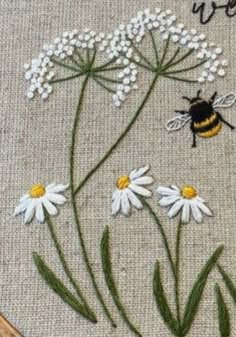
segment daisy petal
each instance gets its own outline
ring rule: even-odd
[[[49,184],[46,188],[46,191],[50,193],[59,193],[63,192],[68,189],[69,185],[70,184],[65,185],[61,184],[58,185],[52,184],[50,186]]]
[[[116,193],[116,197],[114,199],[112,203],[112,215],[114,215],[114,216],[119,212],[121,205],[121,193],[120,191],[116,191],[120,193]]]
[[[58,214],[58,210],[57,209],[48,199],[44,198],[43,203],[43,205],[46,209],[49,215],[54,216]]]
[[[46,192],[45,198],[47,198],[47,199],[55,204],[62,205],[68,200],[62,195],[55,193],[48,192],[47,194]]]
[[[30,195],[28,194],[23,195],[20,199],[20,203],[26,201],[24,200],[30,199]]]
[[[27,199],[21,202],[20,203],[15,209],[14,212],[14,216],[16,216],[24,212],[27,208],[30,202],[30,201],[31,200]]]
[[[42,202],[38,202],[37,206],[36,207],[36,218],[38,222],[43,223],[45,219],[44,214],[43,208],[42,206]]]
[[[24,220],[25,224],[31,222],[34,216],[35,212],[36,202],[35,200],[31,200],[31,201],[26,210]]]
[[[135,183],[130,183],[129,186],[130,189],[134,192],[142,196],[146,197],[150,197],[152,196],[152,192],[145,188],[134,184]]]
[[[178,200],[173,206],[172,206],[167,215],[168,215],[168,217],[172,218],[176,216],[179,212],[183,206],[185,202],[183,199]]]
[[[180,194],[179,188],[178,190],[166,187],[161,186],[160,185],[157,189],[158,194],[168,196],[179,196]]]
[[[140,177],[148,171],[150,167],[148,166],[150,165],[146,165],[146,166],[139,169],[136,169],[131,172],[129,176],[130,180],[132,180]]]
[[[182,223],[189,223],[190,219],[190,205],[188,201],[186,200],[183,206],[182,210],[181,219]]]
[[[195,202],[196,206],[205,214],[208,216],[213,216],[213,214],[211,210],[204,204],[198,200],[196,198]]]
[[[141,202],[136,196],[130,189],[127,189],[127,195],[132,205],[138,209],[142,209],[143,207],[142,203]]]
[[[129,200],[125,189],[122,193],[121,198],[121,208],[123,213],[127,216],[129,215],[130,211],[130,205]]]
[[[202,214],[200,210],[197,205],[196,206],[195,200],[191,200],[190,203],[192,214],[194,219],[197,223],[201,223],[203,218]]]
[[[179,200],[181,198],[178,196],[165,196],[167,197],[162,197],[159,202],[159,205],[162,207],[167,207],[173,204]]]
[[[132,180],[132,183],[139,185],[148,185],[153,183],[154,181],[153,177],[145,176],[143,177],[142,177]]]

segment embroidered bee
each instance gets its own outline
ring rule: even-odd
[[[220,131],[223,123],[233,130],[235,127],[226,121],[220,113],[215,110],[217,108],[226,108],[231,106],[235,103],[236,99],[236,95],[232,93],[218,98],[216,100],[217,92],[213,94],[209,101],[205,100],[200,97],[201,90],[199,90],[196,97],[190,99],[190,98],[184,96],[183,99],[187,100],[190,104],[190,108],[189,111],[177,110],[178,116],[174,118],[167,122],[166,127],[167,131],[175,131],[179,130],[186,124],[191,121],[190,129],[193,135],[193,140],[192,147],[196,147],[196,135],[197,135],[203,138],[209,138],[217,135]]]

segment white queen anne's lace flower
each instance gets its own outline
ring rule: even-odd
[[[39,53],[38,57],[32,60],[30,64],[24,64],[25,74],[25,78],[30,84],[28,88],[27,97],[31,100],[37,92],[43,99],[47,99],[49,95],[53,90],[52,84],[49,82],[55,77],[55,72],[54,68],[55,64],[55,59],[63,61],[65,58],[73,56],[76,50],[94,49],[95,46],[103,42],[105,35],[104,33],[97,34],[95,31],[86,29],[80,34],[76,29],[71,32],[65,32],[59,37],[55,38],[52,43],[44,46],[42,51]]]
[[[123,79],[123,88],[117,88],[118,95],[114,95],[115,106],[119,107],[121,103],[130,91],[137,88],[137,70],[135,71],[131,81],[129,67],[133,67],[142,60],[135,47],[140,44],[149,31],[153,32],[157,30],[164,41],[169,39],[180,48],[184,48],[195,51],[195,56],[198,61],[206,61],[202,71],[198,79],[199,83],[203,83],[206,81],[212,82],[218,76],[223,77],[225,74],[225,67],[229,64],[226,60],[219,58],[223,51],[222,48],[216,46],[215,43],[207,42],[205,34],[198,34],[195,29],[187,30],[184,24],[178,23],[175,15],[173,15],[171,10],[163,11],[157,7],[153,13],[148,9],[139,12],[136,17],[132,18],[128,24],[122,24],[111,34],[109,34],[107,40],[102,48],[107,53],[109,58],[117,58],[118,65],[122,63],[128,68],[120,72],[119,77]],[[120,95],[123,99],[118,99]]]
[[[131,209],[131,205],[138,209],[142,209],[143,207],[142,203],[136,195],[136,194],[145,197],[150,197],[152,194],[152,192],[143,186],[152,184],[154,180],[151,176],[146,176],[145,174],[149,169],[149,165],[138,169],[133,170],[128,176],[120,176],[117,180],[116,184],[117,188],[113,193],[112,200],[112,214],[115,215],[120,211],[127,216],[130,214]]]
[[[195,188],[187,185],[180,189],[177,186],[165,187],[162,186],[158,187],[157,192],[160,194],[161,198],[159,202],[160,206],[165,207],[169,207],[168,216],[171,218],[175,217],[181,211],[181,221],[184,223],[189,223],[191,215],[197,223],[201,223],[203,219],[203,214],[209,216],[213,216],[211,210],[205,205],[205,201],[200,197],[199,197]]]
[[[57,185],[54,183],[47,186],[46,187],[40,184],[36,184],[31,187],[27,194],[23,195],[20,200],[18,205],[15,209],[14,215],[16,216],[22,213],[25,213],[24,220],[25,223],[30,223],[35,215],[35,217],[39,223],[43,223],[45,220],[45,216],[46,212],[51,216],[57,215],[58,211],[55,205],[63,205],[67,199],[61,194],[67,189],[69,185]]]

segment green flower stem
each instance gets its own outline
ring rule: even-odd
[[[163,55],[161,59],[160,64],[162,66],[166,57],[169,47],[170,39],[170,34],[166,42],[164,49]]]
[[[167,72],[164,73],[167,75],[176,74],[189,71],[195,69],[199,67],[205,63],[206,63],[206,60],[204,60],[190,67],[186,68],[173,71]]]
[[[97,320],[96,319],[95,315],[90,308],[78,284],[75,280],[71,272],[67,263],[61,246],[59,242],[51,219],[47,213],[46,220],[46,222],[48,226],[53,242],[58,254],[60,260],[63,267],[64,271],[75,290],[77,294],[84,304],[87,312],[89,313],[92,318],[93,316],[95,321]]]
[[[127,126],[116,141],[110,148],[100,161],[93,167],[91,171],[87,174],[74,191],[74,195],[76,195],[90,178],[110,156],[120,143],[126,136],[136,121],[142,111],[152,92],[159,76],[159,73],[156,73],[154,78],[140,106],[132,118]]]
[[[168,69],[173,67],[180,63],[190,56],[194,51],[192,48],[190,51],[189,51],[185,54],[179,59],[176,61],[171,63],[170,62],[167,63],[170,63],[169,65],[164,68],[165,71]]]
[[[105,71],[110,72],[108,71],[122,70],[126,67],[124,66],[116,66],[108,68],[104,66],[100,68],[100,67],[95,68],[91,71],[94,73],[101,72],[107,72]]]
[[[175,52],[171,58],[165,65],[164,69],[166,69],[170,66],[168,65],[171,65],[178,55],[180,51],[180,48],[178,48]]]
[[[97,79],[98,78],[94,76],[93,78],[96,83],[104,89],[113,94],[117,93],[116,92],[116,91],[112,89],[107,86],[102,82]]]
[[[63,78],[56,79],[54,80],[50,80],[49,82],[50,84],[62,82],[70,80],[76,78],[80,77],[84,75],[84,73],[77,73],[77,74]]]
[[[76,54],[80,60],[83,65],[87,65],[86,64],[83,58],[79,52],[77,47],[75,50],[75,52]]]
[[[153,34],[151,30],[149,30],[150,35],[152,42],[155,55],[156,61],[156,66],[159,66],[160,65],[159,61],[158,50],[154,35]]]
[[[192,84],[196,83],[195,84],[199,82],[196,80],[192,80],[181,78],[175,76],[167,75],[164,74],[163,77],[173,80],[184,82],[189,83],[194,83]]]
[[[94,74],[94,77],[98,77],[97,78],[107,82],[118,84],[124,83],[122,82],[124,81],[112,79],[101,75],[96,74],[95,76]]]
[[[176,249],[176,253],[175,272],[175,296],[176,306],[177,318],[180,325],[181,319],[180,309],[179,290],[179,273],[180,255],[180,246],[181,240],[182,228],[183,226],[181,222],[179,222],[177,232]]]
[[[79,214],[75,198],[75,184],[74,180],[75,168],[75,154],[76,138],[79,121],[80,114],[82,107],[83,100],[85,92],[88,82],[90,76],[92,75],[88,72],[83,82],[80,95],[75,117],[74,122],[72,133],[72,140],[70,150],[70,182],[71,198],[74,217],[77,229],[81,247],[84,260],[94,288],[97,297],[102,307],[105,314],[110,321],[113,327],[117,327],[109,312],[104,301],[101,293],[96,282],[95,276],[88,256],[84,240],[80,222],[79,218]],[[94,62],[94,57],[93,60]]]
[[[153,218],[159,229],[162,237],[166,252],[170,265],[174,278],[176,278],[176,266],[174,262],[174,260],[172,256],[168,240],[163,227],[159,220],[154,211],[148,202],[143,198],[142,197],[142,202],[144,206],[145,206],[152,218]]]
[[[153,65],[152,64],[142,53],[136,46],[132,41],[130,41],[132,45],[132,46],[139,56],[147,65],[148,67],[149,65],[149,69],[153,69]]]
[[[65,68],[76,72],[80,71],[80,68],[76,68],[64,63],[59,61],[54,58],[52,58],[52,62],[60,66]]]

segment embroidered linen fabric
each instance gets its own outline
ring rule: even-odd
[[[128,173],[134,168],[150,164],[155,183],[152,187],[153,192],[159,185],[166,186],[173,184],[180,186],[189,184],[197,187],[202,197],[207,199],[215,217],[205,219],[203,224],[190,223],[184,226],[182,237],[180,273],[180,301],[183,308],[198,273],[217,247],[225,243],[225,249],[220,262],[236,281],[236,220],[236,184],[235,159],[236,133],[224,126],[218,136],[210,139],[198,139],[198,148],[192,149],[192,135],[187,126],[177,133],[168,133],[165,128],[166,122],[174,117],[174,111],[189,106],[180,98],[184,96],[195,97],[198,86],[172,81],[162,78],[131,131],[109,159],[96,173],[79,194],[80,217],[87,248],[99,286],[118,326],[115,330],[106,319],[96,298],[83,262],[71,211],[68,205],[61,209],[56,228],[71,269],[77,277],[97,315],[98,324],[94,325],[86,321],[64,304],[43,282],[32,261],[32,252],[36,251],[46,258],[48,263],[66,284],[67,282],[45,224],[24,225],[22,220],[11,217],[20,194],[34,183],[69,182],[68,148],[71,141],[71,130],[81,85],[80,81],[67,82],[56,86],[48,101],[44,102],[38,97],[29,102],[25,95],[27,86],[23,76],[23,64],[38,55],[40,49],[63,31],[82,30],[86,27],[99,31],[109,32],[121,23],[129,21],[139,10],[158,7],[171,10],[189,28],[195,28],[224,49],[224,57],[230,61],[226,77],[207,84],[205,93],[208,98],[216,91],[223,95],[235,91],[235,51],[236,22],[220,12],[205,26],[200,25],[199,16],[191,14],[193,1],[185,0],[145,1],[141,0],[117,1],[104,0],[30,1],[17,2],[2,1],[0,26],[2,31],[0,60],[1,68],[1,190],[0,273],[0,311],[27,337],[73,337],[77,336],[108,337],[133,336],[118,314],[105,283],[100,255],[100,243],[105,226],[109,225],[111,239],[110,246],[113,272],[119,292],[128,313],[146,337],[165,337],[171,335],[157,310],[152,287],[152,277],[156,261],[160,261],[166,291],[170,306],[174,306],[173,281],[159,231],[147,211],[133,211],[131,218],[119,216],[114,219],[111,214],[111,197],[117,177]],[[149,72],[139,72],[139,90],[132,92],[120,110],[114,107],[110,96],[93,82],[88,85],[85,101],[86,106],[81,115],[76,154],[76,181],[80,180],[99,160],[117,138],[137,109],[150,84],[151,76]],[[230,312],[232,335],[236,332],[236,309],[219,273],[214,269],[210,274],[199,310],[191,331],[191,337],[218,336],[218,314],[214,288],[217,281]],[[159,208],[157,194],[149,202],[157,212],[168,236],[172,249],[174,249],[176,234],[176,219],[170,220],[166,217],[166,210]],[[235,106],[222,112],[227,121],[236,125]]]

